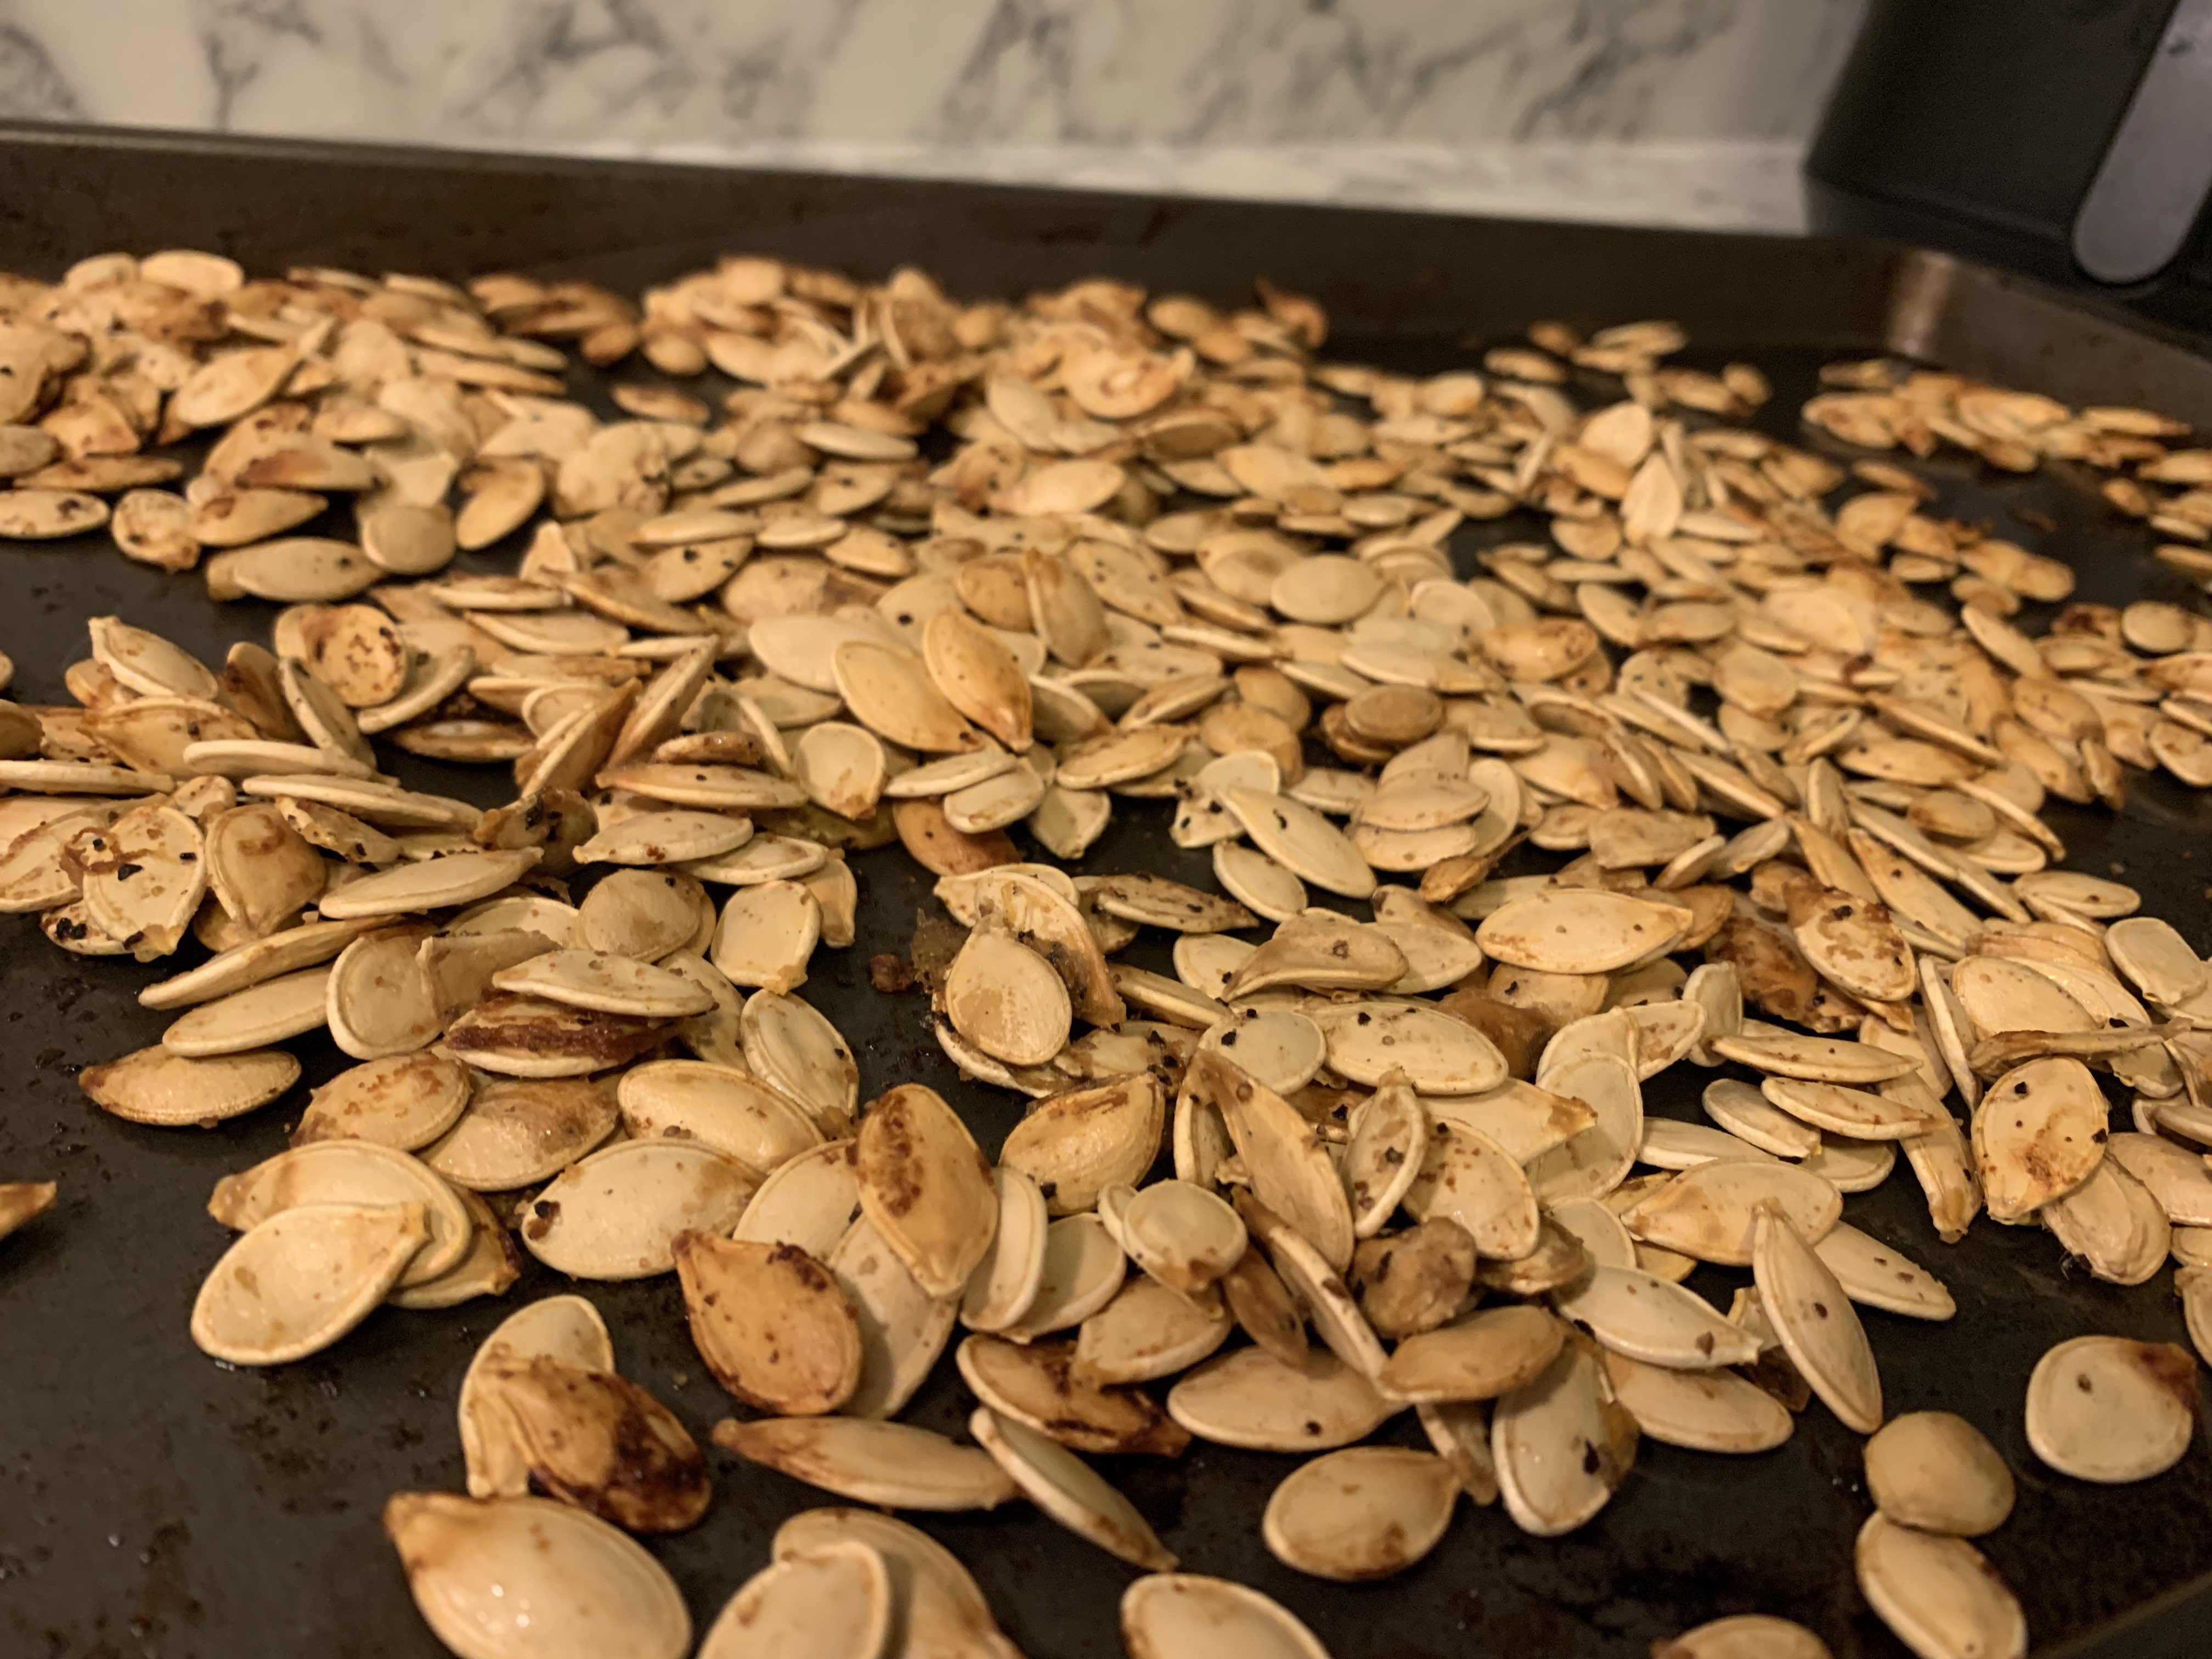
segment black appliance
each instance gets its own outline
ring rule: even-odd
[[[1824,233],[1890,238],[1948,250],[2077,290],[2099,291],[2142,315],[2196,331],[2212,327],[2212,0],[1871,0],[1861,33],[1842,71],[1806,165],[1814,227]]]

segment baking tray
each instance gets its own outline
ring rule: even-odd
[[[594,277],[632,290],[740,247],[879,275],[910,261],[965,295],[1015,293],[1101,272],[1237,304],[1256,272],[1319,295],[1335,318],[1332,354],[1428,372],[1466,366],[1540,316],[1589,325],[1663,314],[1689,327],[1694,362],[1757,362],[1778,388],[1762,423],[1802,442],[1794,414],[1826,356],[1889,348],[2079,402],[2141,402],[2212,427],[2212,368],[2185,341],[1945,258],[1881,246],[856,179],[0,127],[0,266],[49,274],[98,248],[204,246],[263,270],[317,262],[459,276],[492,267]],[[389,1492],[461,1484],[452,1402],[473,1346],[514,1305],[564,1286],[536,1264],[507,1297],[437,1313],[382,1312],[328,1354],[271,1371],[232,1370],[190,1346],[185,1310],[227,1237],[202,1208],[214,1181],[281,1148],[303,1095],[207,1133],[144,1130],[99,1115],[77,1093],[76,1069],[157,1039],[165,1021],[132,1000],[163,968],[63,957],[21,918],[0,925],[0,1178],[58,1177],[57,1210],[0,1248],[0,1656],[46,1659],[434,1658],[377,1517]],[[1752,1460],[1698,1455],[1647,1443],[1626,1486],[1593,1524],[1562,1540],[1524,1538],[1497,1508],[1464,1510],[1429,1560],[1380,1586],[1334,1586],[1297,1577],[1263,1553],[1256,1518],[1291,1460],[1196,1444],[1181,1461],[1114,1460],[1109,1470],[1190,1568],[1251,1582],[1299,1612],[1340,1659],[1413,1659],[1492,1651],[1544,1659],[1641,1659],[1651,1642],[1723,1613],[1760,1608],[1802,1619],[1846,1659],[1903,1655],[1856,1594],[1849,1547],[1866,1512],[1857,1439],[1814,1405],[1787,1447]],[[1960,1317],[1937,1328],[1869,1312],[1892,1412],[1944,1406],[1988,1431],[2021,1482],[2018,1510],[1984,1547],[2024,1601],[2038,1652],[2087,1659],[2203,1655],[2212,1616],[2212,1450],[2202,1439],[2173,1472],[2139,1486],[2106,1490],[2051,1474],[2027,1451],[2019,1419],[2027,1371],[2051,1342],[2092,1329],[2186,1342],[2167,1284],[2122,1291],[2069,1271],[2046,1235],[1983,1223],[1954,1249],[1935,1241],[1914,1183],[1902,1170],[1850,1218],[1936,1269],[1959,1295]],[[233,637],[265,635],[270,606],[210,605],[198,580],[131,565],[92,538],[0,553],[0,635],[25,701],[58,700],[88,615],[118,611],[212,657]],[[854,1039],[867,1094],[906,1079],[937,1086],[994,1148],[1022,1103],[959,1079],[936,1049],[921,998],[870,992],[868,956],[903,948],[926,883],[895,848],[857,859],[864,899],[855,947],[819,955],[805,992]],[[1007,1631],[1034,1659],[1108,1659],[1120,1652],[1114,1605],[1133,1572],[1018,1506],[987,1516],[913,1517],[969,1562]],[[2082,598],[2194,597],[2074,476],[2002,478],[1953,459],[1928,465],[1943,507],[2077,566]],[[2057,808],[2077,868],[2123,873],[2203,945],[2212,808],[2188,792],[2137,777],[2126,817]],[[718,1500],[696,1531],[653,1544],[704,1626],[787,1516],[824,1495],[714,1451]],[[674,1280],[582,1287],[608,1317],[620,1364],[701,1433],[730,1407],[690,1349]],[[1164,810],[1129,802],[1082,867],[1206,878],[1205,860],[1166,842]],[[948,1362],[908,1413],[926,1426],[961,1432],[969,1401]],[[400,757],[410,782],[494,804],[498,777]],[[1683,1069],[1651,1087],[1651,1109],[1692,1116],[1701,1073]],[[1451,550],[1464,572],[1482,547],[1535,527],[1511,519],[1462,531]],[[301,1043],[311,1085],[345,1063],[328,1044]],[[1722,1299],[1736,1276],[1704,1268],[1692,1283]]]

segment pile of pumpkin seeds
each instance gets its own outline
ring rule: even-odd
[[[161,1043],[82,1073],[90,1099],[134,1123],[206,1126],[283,1099],[301,1074],[286,1040],[321,1030],[356,1063],[308,1097],[289,1151],[220,1182],[210,1213],[236,1233],[190,1310],[191,1340],[232,1364],[277,1364],[324,1350],[381,1306],[430,1310],[508,1291],[525,1251],[577,1281],[677,1273],[704,1365],[740,1406],[713,1442],[847,1501],[795,1516],[703,1637],[702,1656],[1014,1654],[972,1577],[928,1535],[879,1511],[1029,1504],[1143,1572],[1121,1603],[1134,1659],[1324,1652],[1284,1607],[1181,1564],[1089,1456],[1180,1454],[1194,1438],[1300,1456],[1255,1522],[1279,1560],[1328,1580],[1391,1575],[1436,1547],[1463,1498],[1541,1537],[1581,1528],[1632,1475],[1640,1437],[1723,1455],[1773,1448],[1814,1399],[1867,1441],[1869,1516],[1854,1563],[1866,1601],[1923,1659],[2022,1655],[2021,1607],[1972,1541],[2005,1522],[2013,1475],[1972,1425],[1941,1412],[1886,1419],[1875,1346],[1854,1304],[1927,1321],[1954,1311],[1938,1273],[1842,1218],[1903,1158],[1944,1243],[1975,1219],[2044,1225],[2094,1276],[2137,1285],[2172,1260],[2194,1341],[2212,1352],[2212,985],[2195,950],[2118,882],[2067,869],[2045,799],[2123,807],[2130,767],[2212,786],[2212,621],[2175,605],[2068,605],[2039,638],[2011,618],[2071,593],[2067,567],[1929,511],[1931,487],[1881,451],[2088,465],[2176,568],[2212,581],[2212,453],[2145,410],[2083,409],[1884,361],[1832,365],[1795,445],[1745,424],[1770,393],[1753,368],[1684,368],[1675,326],[1538,327],[1471,369],[1417,379],[1332,361],[1321,307],[1265,283],[1245,310],[1095,280],[1013,303],[957,301],[912,269],[880,283],[742,257],[630,300],[588,283],[242,270],[216,255],[93,258],[52,283],[0,276],[0,538],[109,533],[123,555],[284,607],[216,665],[127,618],[94,617],[64,706],[0,706],[0,902],[79,956],[202,957],[140,994],[176,1016]],[[385,1515],[425,1620],[463,1659],[685,1654],[692,1616],[636,1534],[692,1526],[714,1496],[701,1446],[615,1359],[592,1302],[568,1293],[522,1306],[481,1347],[457,1402],[469,1492],[398,1494]],[[872,975],[921,988],[960,1072],[1035,1103],[993,1158],[939,1094],[908,1083],[862,1106],[852,1048],[804,994],[815,952],[854,942],[857,853],[895,842],[934,875],[944,915]],[[2195,1433],[2196,1362],[2182,1349],[2093,1333],[2054,1347],[2023,1388],[2034,1455],[2080,1480],[2139,1480],[2173,1465]],[[1172,842],[1210,853],[1218,892],[1142,872],[1070,873],[1127,800],[1172,803]],[[404,787],[377,737],[404,753],[510,769],[514,799],[493,811]],[[1666,1659],[1826,1654],[1802,1626],[1750,1614],[1681,1635]],[[976,1402],[969,1444],[896,1420],[947,1349]],[[1550,527],[1454,574],[1454,532],[1526,508]],[[1702,1123],[1644,1114],[1643,1085],[1672,1066],[1708,1070]],[[1172,977],[1116,960],[1144,929],[1173,936]],[[51,1204],[52,1185],[0,1187],[0,1233]],[[1741,1270],[1726,1310],[1680,1283],[1701,1262]],[[1362,1443],[1410,1407],[1433,1450]]]

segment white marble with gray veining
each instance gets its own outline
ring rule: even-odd
[[[1305,200],[1358,200],[1462,211],[1789,229],[1802,222],[1796,164],[1864,0],[0,0],[0,117],[264,134],[1064,183],[1114,189]]]

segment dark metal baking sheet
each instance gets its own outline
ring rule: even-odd
[[[0,267],[50,270],[100,246],[212,246],[263,267],[322,260],[459,275],[495,264],[574,271],[635,287],[738,246],[878,271],[911,260],[966,293],[1003,292],[1102,271],[1234,301],[1255,270],[1319,292],[1336,313],[1339,354],[1431,371],[1461,366],[1540,315],[1591,324],[1664,313],[1689,323],[1702,361],[1749,355],[1776,380],[1768,423],[1786,433],[1824,356],[1898,339],[1969,370],[2028,363],[2061,395],[2212,412],[2212,369],[2181,349],[2002,279],[1884,247],[927,185],[30,131],[0,143]],[[339,1659],[433,1656],[376,1517],[391,1490],[460,1483],[451,1406],[474,1344],[520,1300],[563,1287],[537,1267],[506,1298],[438,1313],[382,1312],[330,1353],[268,1373],[228,1370],[191,1348],[185,1310],[227,1236],[203,1212],[216,1178],[280,1148],[304,1094],[210,1133],[156,1132],[106,1120],[80,1098],[76,1069],[157,1039],[165,1020],[131,1000],[160,969],[63,957],[20,918],[0,924],[0,1178],[59,1177],[57,1211],[0,1248],[0,1655],[51,1659],[187,1659],[313,1652]],[[1542,1659],[1639,1659],[1650,1642],[1723,1612],[1761,1608],[1802,1619],[1846,1659],[1902,1654],[1856,1595],[1848,1552],[1865,1512],[1857,1440],[1815,1405],[1786,1448],[1753,1460],[1699,1456],[1647,1443],[1628,1485],[1595,1523],[1565,1540],[1523,1538],[1497,1509],[1462,1511],[1443,1547],[1415,1571],[1376,1587],[1330,1586],[1291,1574],[1259,1547],[1257,1513],[1291,1460],[1198,1445],[1177,1462],[1120,1459],[1110,1471],[1190,1567],[1253,1582],[1301,1613],[1340,1659],[1410,1659],[1498,1650]],[[1939,1245],[1903,1170],[1850,1215],[1943,1275],[1963,1309],[1948,1327],[1869,1313],[1892,1411],[1943,1406],[1989,1431],[2021,1481],[2020,1509],[1985,1547],[2024,1600],[2038,1650],[2098,1659],[2203,1653],[2212,1553],[2212,1451],[2201,1441],[2174,1472],[2138,1486],[2105,1490],[2050,1474],[2027,1452],[2019,1419],[2027,1372],[2051,1341],[2091,1329],[2186,1341],[2164,1284],[2124,1291],[2069,1272],[2046,1235],[1983,1223],[1957,1248]],[[118,611],[208,655],[266,629],[270,606],[210,605],[196,577],[165,577],[86,542],[0,552],[0,635],[25,700],[57,700],[88,615]],[[872,994],[866,957],[903,946],[927,884],[896,848],[860,857],[861,935],[851,951],[819,953],[806,993],[853,1037],[868,1092],[910,1079],[938,1086],[994,1148],[1021,1103],[957,1079],[933,1044],[921,999]],[[1131,1572],[1029,1512],[915,1519],[969,1561],[1008,1631],[1035,1659],[1106,1659],[1120,1651],[1113,1607]],[[1999,479],[1952,460],[1929,466],[1948,509],[2075,563],[2084,598],[2191,597],[2075,478]],[[2121,873],[2203,943],[2212,811],[2188,793],[2140,780],[2125,819],[2066,809],[2054,817],[2083,869]],[[696,1532],[654,1544],[703,1623],[763,1557],[775,1525],[823,1495],[716,1452],[717,1504]],[[701,1432],[730,1407],[690,1352],[675,1285],[584,1286],[609,1318],[620,1363]],[[1082,867],[1205,877],[1205,860],[1166,842],[1164,811],[1130,803]],[[958,1433],[969,1401],[948,1363],[917,1401],[913,1420]],[[411,780],[489,803],[502,797],[491,776],[415,762]],[[1653,1109],[1692,1115],[1702,1073],[1668,1074],[1650,1092]],[[1457,561],[1532,527],[1511,520],[1462,532]],[[306,1042],[309,1085],[344,1063],[326,1043]],[[1695,1284],[1723,1299],[1735,1275],[1704,1268]],[[1133,959],[1166,966],[1151,939]]]

